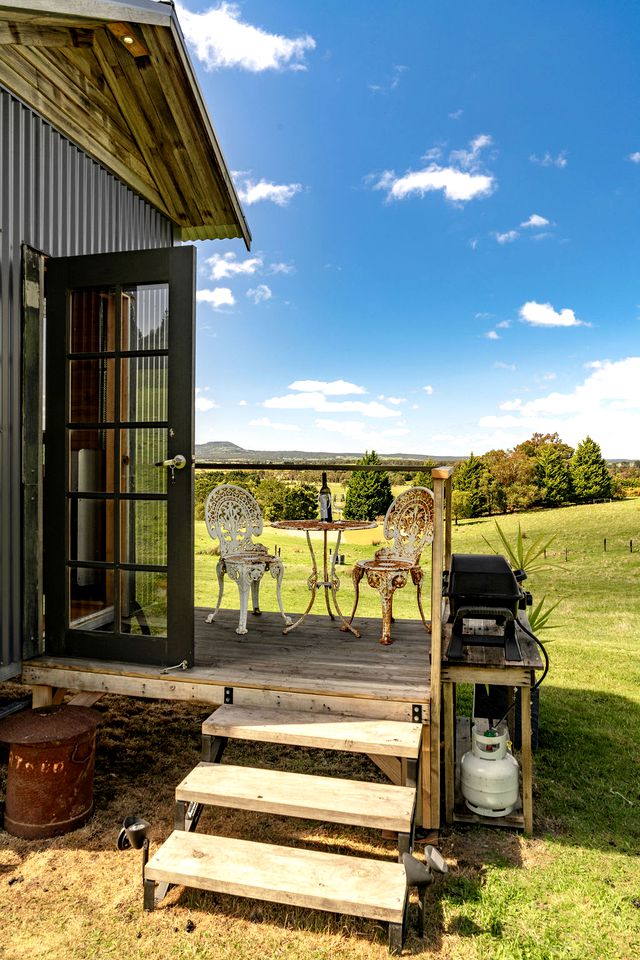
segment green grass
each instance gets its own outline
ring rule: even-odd
[[[562,600],[551,621],[559,628],[540,635],[550,651],[551,669],[540,693],[539,747],[535,755],[534,840],[490,829],[444,830],[442,846],[455,867],[444,881],[432,888],[429,932],[424,947],[428,955],[472,960],[634,960],[640,955],[640,619],[640,499],[559,509],[498,518],[506,535],[516,536],[519,521],[527,538],[557,535],[548,556],[549,568],[535,573],[526,584],[537,599]],[[286,567],[284,594],[286,609],[296,612],[304,607],[309,561],[305,540],[266,529],[262,540],[269,548],[279,544]],[[215,558],[203,524],[196,524],[196,603],[209,605],[213,594]],[[498,544],[493,519],[466,521],[453,528],[453,551],[486,553],[484,537]],[[346,542],[342,608],[348,608],[351,595],[349,572],[354,560],[373,553],[372,545]],[[398,592],[397,616],[416,617],[412,587]],[[361,600],[363,614],[378,614],[378,598],[365,586]],[[275,609],[274,591],[264,584],[262,608]],[[414,939],[411,952],[422,949]]]

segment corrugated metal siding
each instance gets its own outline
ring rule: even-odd
[[[22,242],[54,257],[172,246],[174,229],[170,221],[86,155],[5,90],[0,88],[0,241],[2,257],[0,271],[0,680],[15,673],[21,650],[21,246]]]

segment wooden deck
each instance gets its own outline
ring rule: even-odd
[[[168,673],[157,667],[118,662],[41,656],[23,664],[23,681],[31,685],[178,700],[195,700],[212,704],[233,703],[247,706],[282,707],[366,717],[428,721],[430,697],[430,638],[420,621],[397,621],[394,625],[395,642],[389,646],[379,645],[380,621],[376,618],[358,620],[361,638],[340,631],[339,622],[332,622],[327,615],[310,616],[286,637],[282,635],[282,620],[277,613],[265,613],[258,617],[249,616],[249,634],[237,636],[237,610],[221,610],[214,624],[204,623],[208,610],[195,608],[195,665],[190,670],[172,669]],[[416,717],[416,707],[422,711],[421,717]]]

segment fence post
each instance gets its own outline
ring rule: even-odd
[[[607,541],[606,536],[603,541],[604,547],[604,552],[608,551],[607,550]]]
[[[569,561],[568,560],[568,548],[565,547],[565,562]]]

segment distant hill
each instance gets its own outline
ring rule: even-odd
[[[229,441],[214,441],[204,444],[196,444],[195,449],[196,462],[209,462],[234,464],[247,463],[296,463],[332,461],[337,462],[353,463],[362,457],[362,452],[337,453],[326,451],[310,451],[287,450],[270,451],[245,449]],[[381,460],[419,462],[430,460],[440,463],[455,463],[464,458],[460,457],[411,454],[403,453],[394,453],[392,454],[379,454]]]

